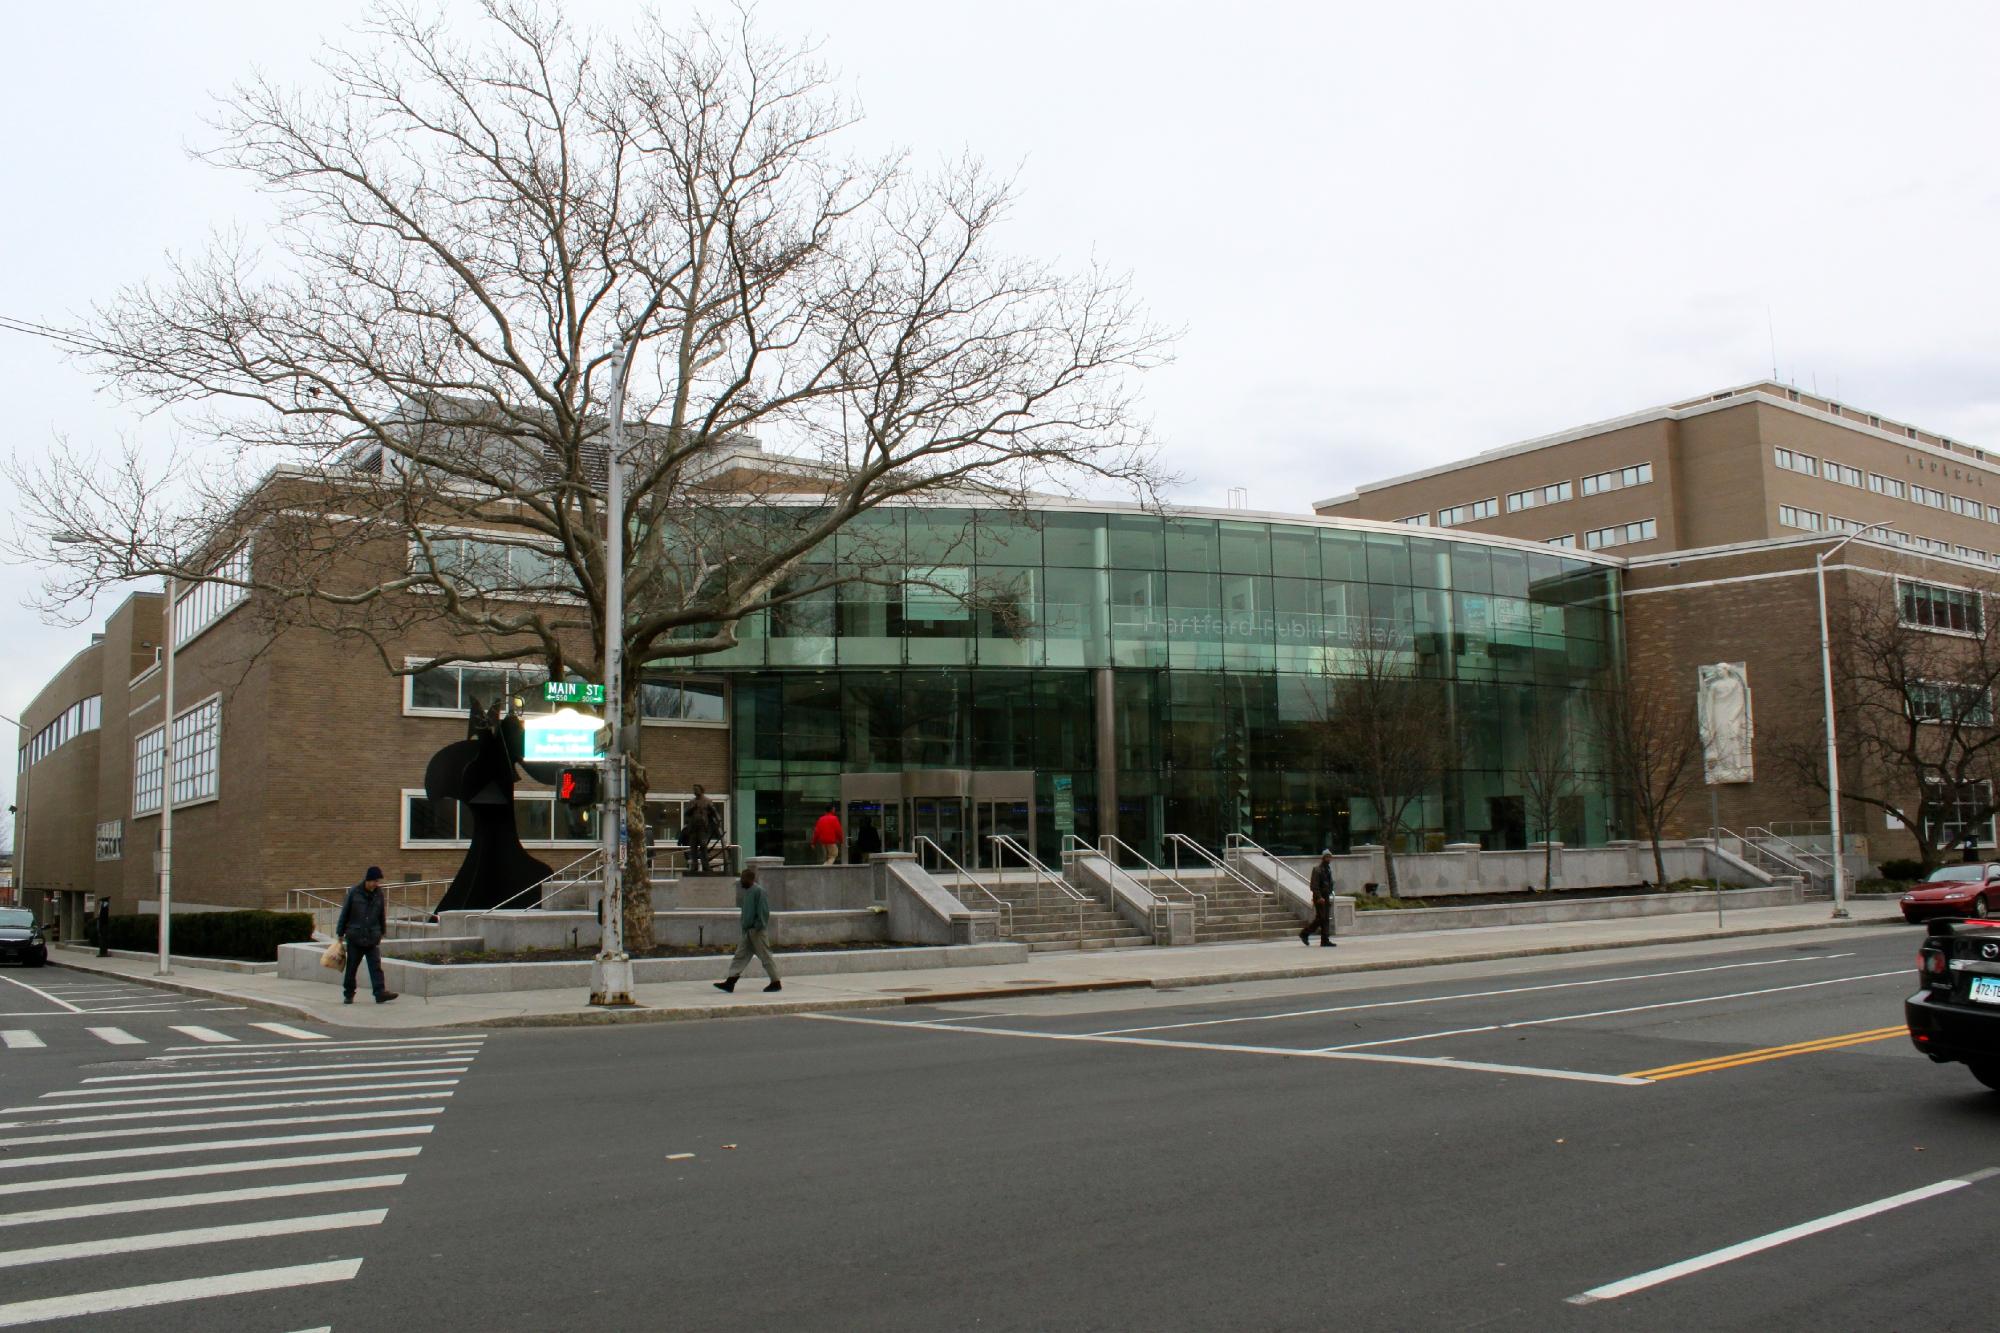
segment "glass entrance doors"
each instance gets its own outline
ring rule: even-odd
[[[996,834],[1008,835],[1035,854],[1034,773],[1026,771],[911,770],[892,773],[850,773],[841,775],[841,807],[848,840],[847,859],[863,860],[867,851],[917,851],[929,869],[944,869],[942,858],[930,852],[932,846],[968,870],[1019,862],[1012,855],[996,862],[997,850],[989,840]],[[879,838],[879,849],[861,831],[872,828]],[[920,850],[919,837],[929,840]]]

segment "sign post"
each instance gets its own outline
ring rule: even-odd
[[[1055,775],[1052,780],[1053,788],[1053,812],[1055,829],[1059,837],[1074,834],[1075,822],[1073,779],[1070,775]]]

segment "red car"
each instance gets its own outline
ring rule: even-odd
[[[1985,917],[1991,907],[2000,907],[2000,863],[1972,863],[1946,866],[1933,871],[1928,879],[1912,888],[1900,898],[1900,907],[1905,920],[1914,923],[1938,917]]]

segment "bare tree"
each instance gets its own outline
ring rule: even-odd
[[[1634,677],[1598,696],[1598,728],[1605,768],[1631,810],[1653,853],[1656,885],[1667,883],[1660,840],[1682,802],[1700,779],[1701,740],[1692,686],[1683,694],[1652,678]]]
[[[1560,719],[1543,718],[1528,734],[1516,776],[1521,786],[1526,813],[1531,827],[1540,830],[1544,849],[1544,890],[1552,889],[1553,846],[1563,806],[1580,789],[1581,777],[1576,766],[1569,729]]]
[[[1458,766],[1464,749],[1445,681],[1422,673],[1393,648],[1372,644],[1344,654],[1334,668],[1351,674],[1330,675],[1326,716],[1317,724],[1322,752],[1330,768],[1349,777],[1375,809],[1383,845],[1388,888],[1392,897],[1397,891],[1396,844],[1410,832],[1409,818],[1426,800],[1438,794],[1447,776]]]
[[[968,496],[983,511],[1025,506],[1030,495],[1114,483],[1149,497],[1160,480],[1125,377],[1162,359],[1166,344],[1115,276],[1063,273],[996,248],[1010,189],[967,160],[919,174],[904,159],[854,160],[836,146],[854,118],[808,50],[772,43],[748,24],[674,31],[651,19],[627,40],[579,30],[533,0],[487,0],[473,33],[401,5],[375,10],[352,48],[327,53],[319,86],[297,91],[257,80],[235,89],[204,157],[275,196],[283,214],[262,251],[233,236],[124,292],[68,337],[117,389],[182,421],[198,445],[166,470],[64,448],[13,473],[24,497],[13,548],[46,564],[48,603],[60,607],[126,580],[164,576],[240,587],[278,623],[367,637],[395,672],[413,636],[450,634],[447,661],[531,660],[601,678],[607,624],[637,665],[730,648],[746,618],[824,600],[843,581],[920,582],[963,595],[856,520],[904,501]],[[623,377],[630,477],[621,514],[627,549],[624,606],[606,607],[606,406],[613,376]],[[641,857],[627,870],[627,940],[651,943],[651,902]],[[641,827],[647,775],[634,771],[628,816]],[[636,723],[639,690],[624,692],[623,724]]]
[[[1987,580],[1971,587],[1942,588],[1910,579],[1870,580],[1879,586],[1842,600],[1829,614],[1829,640],[1839,732],[1842,798],[1879,809],[1906,827],[1926,873],[1941,862],[1967,826],[1989,820],[1995,809],[1994,784],[2000,777],[2000,728],[1994,727],[1994,693],[2000,686],[2000,647],[1983,613],[1997,587]],[[1773,748],[1779,763],[1804,790],[1827,792],[1824,731],[1815,727],[1807,733],[1777,738]],[[1811,669],[1818,675],[1817,644],[1813,645]]]

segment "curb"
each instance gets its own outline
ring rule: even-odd
[[[892,996],[744,1002],[724,1005],[635,1006],[631,1008],[514,1015],[406,1026],[448,1030],[611,1026],[623,1023],[662,1023],[777,1016],[1109,991],[1145,989],[1167,991],[1217,985],[1408,969],[1809,932],[1830,929],[1904,925],[1898,918],[1825,921],[1718,931],[1711,930],[1667,937],[1508,948],[1437,958],[1387,959],[1164,977],[1107,979]],[[320,1023],[349,1026],[307,1007],[153,976],[136,977],[124,972],[51,959],[49,964],[200,997],[225,999]]]

